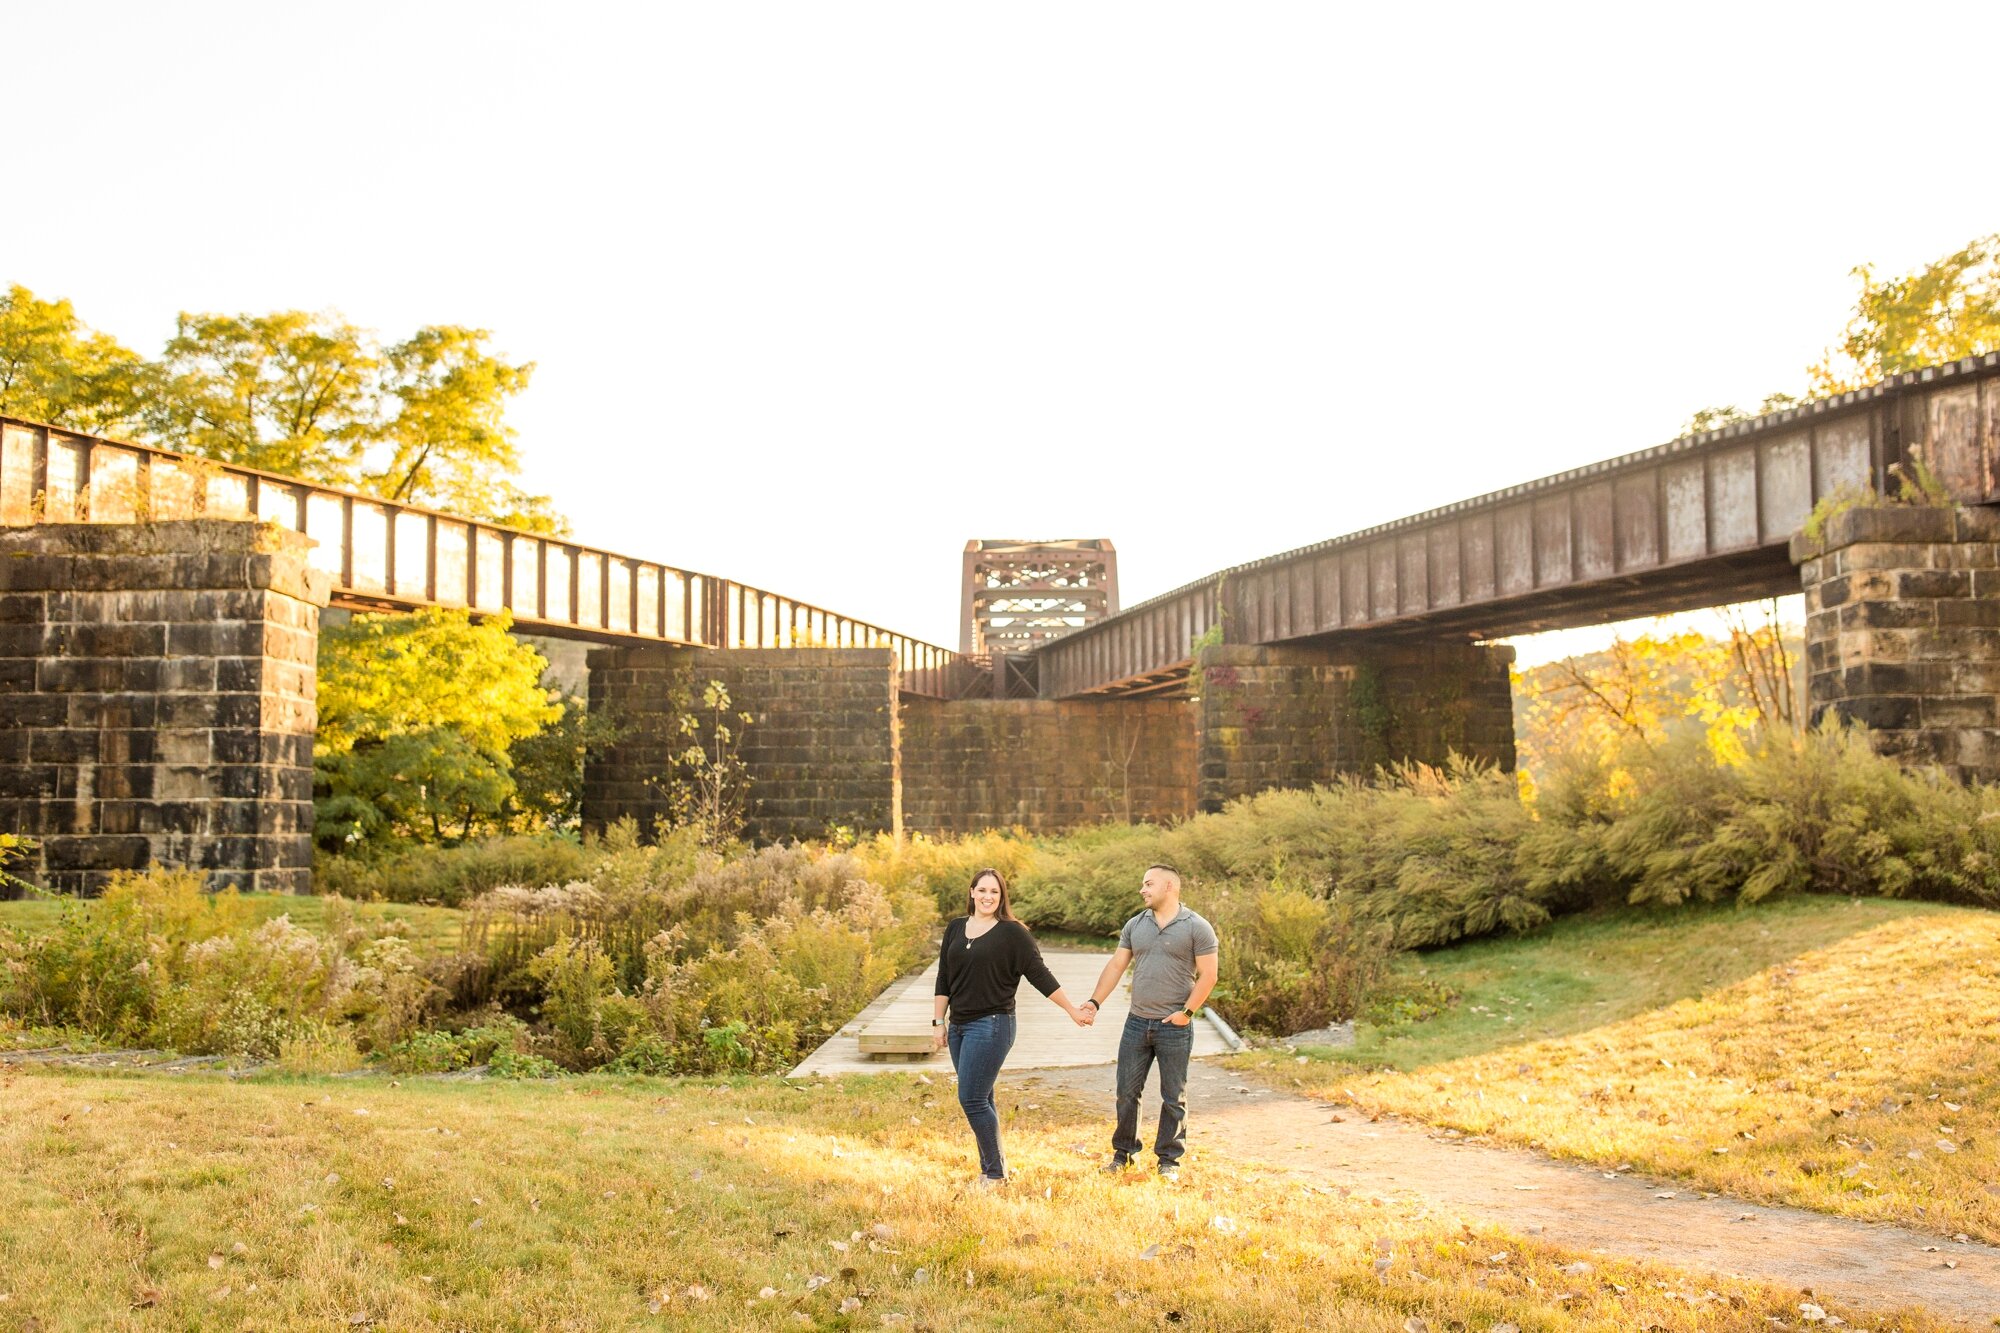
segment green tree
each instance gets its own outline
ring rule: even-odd
[[[563,709],[539,683],[546,663],[533,648],[512,638],[504,614],[475,623],[465,611],[437,608],[409,614],[357,615],[346,625],[322,629],[318,671],[319,722],[315,741],[317,833],[322,842],[334,848],[394,833],[421,839],[468,835],[500,818],[514,792],[511,748],[559,719]]]
[[[534,364],[510,365],[486,349],[489,331],[447,326],[421,328],[411,339],[388,348],[382,357],[385,420],[379,432],[365,488],[393,500],[426,505],[464,515],[552,533],[564,530],[547,497],[527,495],[511,482],[520,462],[515,432],[504,421],[506,402],[527,387]]]
[[[183,313],[159,360],[152,362],[82,324],[67,301],[43,301],[17,285],[0,298],[0,411],[92,433],[128,436],[187,453],[551,534],[568,531],[549,498],[526,493],[515,482],[521,461],[517,435],[505,420],[506,406],[530,383],[533,363],[510,363],[489,350],[490,332],[450,325],[427,326],[391,346],[332,312],[283,311],[234,315]]]
[[[135,423],[144,363],[141,357],[106,334],[89,329],[80,321],[68,300],[44,301],[18,284],[0,295],[0,412],[87,433],[107,433],[128,429]]]
[[[516,791],[511,804],[515,824],[527,830],[542,829],[573,833],[581,828],[581,804],[584,761],[590,752],[615,743],[621,730],[607,716],[589,713],[583,700],[573,695],[561,699],[561,716],[536,734],[515,741],[509,751]]]
[[[180,314],[176,332],[150,376],[143,418],[150,434],[166,447],[332,485],[354,484],[365,448],[376,435],[376,380],[380,365],[365,333],[334,315],[285,311],[262,315]]]

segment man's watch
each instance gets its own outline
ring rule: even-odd
[[[1094,1009],[1100,1009],[1101,1005],[1094,997],[1086,999],[1083,1003],[1089,1005]]]
[[[1184,1007],[1182,1011],[1183,1015],[1191,1021],[1197,1015],[1197,1010],[1190,1007]]]

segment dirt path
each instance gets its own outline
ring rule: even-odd
[[[1523,1150],[1449,1142],[1418,1124],[1384,1119],[1370,1122],[1363,1113],[1258,1087],[1214,1066],[1197,1062],[1188,1087],[1191,1176],[1208,1152],[1273,1167],[1369,1196],[1419,1198],[1437,1209],[1533,1235],[1568,1248],[1652,1260],[1696,1271],[1769,1280],[1883,1310],[1913,1305],[1987,1329],[2000,1317],[2000,1248],[1951,1241],[1893,1225],[1864,1223],[1803,1210],[1708,1197],[1682,1186],[1558,1162]],[[1112,1070],[1099,1068],[1024,1071],[1006,1078],[1011,1086],[1061,1088],[1104,1107],[1109,1121]]]

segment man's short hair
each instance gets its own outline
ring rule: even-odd
[[[1182,874],[1175,866],[1165,863],[1153,863],[1146,868],[1148,872],[1155,870],[1164,871],[1172,875],[1175,879],[1177,887],[1183,886],[1184,882]]]

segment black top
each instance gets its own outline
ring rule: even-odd
[[[1046,997],[1061,985],[1044,963],[1029,930],[1017,921],[1000,920],[982,934],[968,941],[965,931],[967,917],[956,918],[947,923],[934,993],[949,997],[949,1013],[953,1023],[963,1023],[994,1014],[1013,1014],[1018,983],[1024,976]]]

